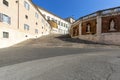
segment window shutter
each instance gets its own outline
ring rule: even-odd
[[[4,21],[3,20],[3,17],[1,12],[0,14],[0,22]]]

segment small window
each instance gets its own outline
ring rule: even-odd
[[[64,22],[64,26],[65,28],[65,24]]]
[[[52,18],[52,21],[54,21],[54,18]]]
[[[50,20],[50,18],[51,17],[47,16],[47,19]]]
[[[63,23],[61,21],[61,26],[63,26]]]
[[[24,30],[27,30],[28,31],[30,27],[28,26],[30,25],[24,24]]]
[[[9,6],[9,5],[8,1],[4,0],[3,0],[3,4],[7,6]]]
[[[35,16],[38,20],[39,17],[40,16],[36,13],[35,12]]]
[[[57,23],[57,20],[54,21]]]
[[[60,21],[58,21],[58,25],[60,25]]]
[[[9,38],[9,33],[7,32],[3,32],[3,38]]]
[[[35,33],[38,34],[38,29],[35,29]]]
[[[11,22],[11,18],[8,16],[4,14],[0,13],[0,21],[3,22],[10,24]]]
[[[3,22],[5,22],[9,24],[10,24],[11,20],[11,18],[4,14],[3,15]]]
[[[24,2],[24,6],[28,11],[30,9],[30,5],[25,1]]]
[[[67,23],[66,25],[66,29],[68,27]]]

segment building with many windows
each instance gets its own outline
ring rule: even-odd
[[[68,21],[59,17],[56,15],[40,7],[38,7],[39,11],[42,13],[46,20],[48,20],[48,21],[50,24],[52,28],[52,32],[51,30],[52,33],[63,34],[68,34],[69,30],[71,26],[71,23]]]
[[[31,0],[0,0],[0,47],[7,47],[20,42],[31,38],[35,38],[40,37],[40,36],[49,34],[51,29],[50,25],[42,15],[40,11],[38,9],[32,2]]]

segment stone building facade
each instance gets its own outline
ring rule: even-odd
[[[70,30],[70,33],[71,37],[75,38],[73,37],[75,37],[83,39],[92,41],[101,43],[114,44],[118,44],[116,45],[120,44],[120,7],[114,7],[116,8],[112,8],[99,11],[96,12],[80,18],[74,23],[73,22],[72,26]],[[73,29],[77,27],[75,26],[79,26],[79,28],[75,29]],[[78,32],[80,33],[76,35],[76,32]]]

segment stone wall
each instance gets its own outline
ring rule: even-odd
[[[91,41],[98,43],[114,44],[119,45],[120,45],[120,7],[115,7],[117,8],[112,8],[104,10],[98,11],[92,14],[82,17],[72,25],[76,25],[76,24],[79,25],[79,29],[78,27],[79,32],[79,36],[77,36],[78,38],[86,40]],[[74,29],[75,26],[73,26],[72,30],[73,29]],[[74,38],[74,35],[73,36]],[[76,35],[75,36],[76,38]]]
[[[96,19],[92,20],[91,20],[83,22],[82,23],[81,28],[82,26],[82,32],[81,30],[82,34],[82,35],[95,34],[96,34]],[[87,32],[87,26],[90,25],[90,32]]]
[[[120,15],[115,15],[111,16],[113,15],[110,16],[102,17],[102,33],[107,33],[116,32],[120,32]],[[114,31],[110,31],[110,24],[111,20],[114,20],[115,24],[115,27],[114,25],[115,30]]]
[[[95,35],[89,35],[84,36],[82,35],[78,37],[81,39],[91,41],[96,43],[100,43],[111,44],[120,45],[120,33],[118,32],[116,33],[103,33],[100,35],[99,36]]]
[[[78,25],[74,27],[73,28],[73,36],[79,36],[79,25]]]
[[[118,32],[116,33],[106,33],[102,34],[100,42],[106,43],[109,44],[113,44],[120,45],[120,33]]]

